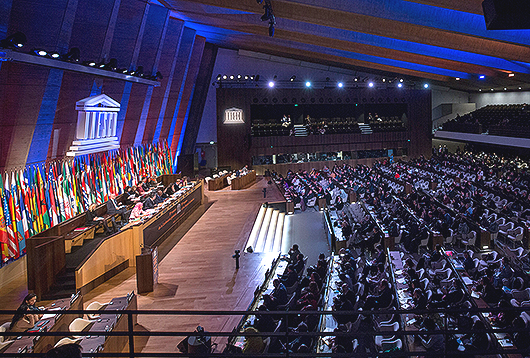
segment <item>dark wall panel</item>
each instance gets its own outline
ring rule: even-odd
[[[120,144],[125,147],[133,145],[136,136],[136,132],[139,122],[148,88],[148,86],[143,85],[134,83],[132,87],[130,96],[126,111],[126,113]]]
[[[140,34],[141,37],[141,29],[145,11],[147,4],[141,1],[122,1],[120,7],[117,21],[114,32],[109,58],[116,58],[120,67],[129,68],[136,59],[134,57],[134,51],[137,44],[137,39]]]
[[[153,74],[153,69],[156,73],[155,63],[159,47],[166,22],[166,18],[168,13],[167,9],[163,7],[154,5],[150,5],[142,39],[140,52],[138,57],[137,64],[143,66],[145,73]]]
[[[182,89],[186,76],[195,38],[196,31],[185,27],[181,39],[180,46],[178,52],[175,70],[168,97],[168,102],[165,113],[160,137],[169,141],[170,133],[172,137],[175,126],[177,113]]]
[[[102,50],[111,16],[115,0],[79,0],[75,19],[72,31],[72,37],[70,43],[70,47],[79,47],[82,61],[88,61],[92,60],[99,61],[101,57]]]
[[[190,105],[190,109],[188,117],[188,122],[184,134],[184,139],[181,151],[184,154],[193,154],[195,149],[195,144],[200,126],[207,95],[209,89],[218,50],[217,46],[209,43],[206,43],[200,65],[200,68],[195,82],[195,86],[192,100]]]
[[[181,99],[179,105],[176,124],[173,137],[172,139],[170,138],[172,152],[175,156],[180,154],[178,152],[183,139],[183,128],[185,131],[189,110],[198,73],[205,44],[205,38],[200,36],[196,36],[188,68],[188,71],[183,89]]]
[[[154,88],[143,137],[144,142],[158,141],[164,120],[172,83],[176,71],[180,71],[176,67],[177,57],[184,21],[170,18],[168,23],[158,67],[163,76],[160,87]]]

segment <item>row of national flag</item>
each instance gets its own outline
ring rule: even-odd
[[[157,176],[172,173],[171,154],[166,141],[160,143],[122,149],[114,151],[94,154],[37,165],[28,166],[23,170],[18,170],[0,174],[0,246],[2,263],[18,258],[25,253],[26,239],[85,211],[92,203],[101,204],[107,201],[111,193],[118,195],[124,192],[125,187],[135,185],[145,177]]]

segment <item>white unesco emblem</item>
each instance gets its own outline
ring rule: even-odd
[[[243,109],[241,109],[233,107],[233,108],[226,109],[224,115],[224,119],[223,123],[225,124],[244,123],[243,113]]]

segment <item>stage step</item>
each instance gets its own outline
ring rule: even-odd
[[[361,130],[361,134],[372,134],[373,132],[370,125],[365,123],[358,123],[359,129]]]
[[[54,300],[69,297],[76,292],[75,275],[75,268],[66,268],[66,271],[56,276],[56,280],[47,293],[43,295],[40,299],[45,300]]]
[[[308,136],[308,132],[306,127],[303,125],[294,125],[293,128],[294,128],[294,132],[295,136],[302,137]]]
[[[258,237],[263,220],[265,215],[266,209],[267,209],[265,205],[262,205],[259,211],[251,232],[251,233],[247,242],[246,248],[250,247],[255,248]]]
[[[263,252],[265,244],[267,234],[270,223],[272,216],[273,208],[267,208],[265,214],[259,233],[257,241],[254,250],[256,252]]]
[[[284,222],[285,220],[285,213],[277,209],[261,207],[248,240],[246,247],[247,251],[250,246],[253,252],[280,252],[282,246]]]

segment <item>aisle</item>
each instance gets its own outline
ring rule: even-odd
[[[178,231],[165,242],[177,243],[174,247],[166,249],[167,253],[159,266],[160,277],[159,284],[154,292],[138,297],[138,309],[196,310],[246,310],[252,299],[255,288],[263,282],[265,271],[269,268],[273,258],[272,254],[243,254],[241,258],[241,269],[236,272],[233,254],[235,249],[243,249],[263,198],[262,188],[267,186],[267,201],[282,201],[282,196],[273,185],[269,185],[263,180],[259,180],[256,184],[245,190],[238,191],[224,190],[213,192],[206,192],[210,205],[201,207],[182,227],[191,227],[186,233]],[[199,324],[209,331],[231,330],[238,321],[240,317],[196,317],[186,316],[176,317],[139,316],[137,330],[146,331],[193,331]],[[85,302],[97,301],[106,303],[113,297],[119,296],[136,289],[136,277],[133,269],[128,269],[97,288],[85,296]],[[143,339],[135,339],[142,352],[175,352],[178,341],[175,337],[151,337],[147,342]],[[192,227],[193,220],[198,220]]]
[[[308,257],[308,264],[313,265],[317,263],[319,253],[324,253],[328,257],[331,252],[325,230],[323,219],[323,212],[317,211],[313,209],[309,209],[304,212],[296,211],[295,215],[290,215],[286,217],[286,226],[288,229],[287,241],[283,246],[282,252],[285,253],[294,243],[298,244],[302,253]]]

